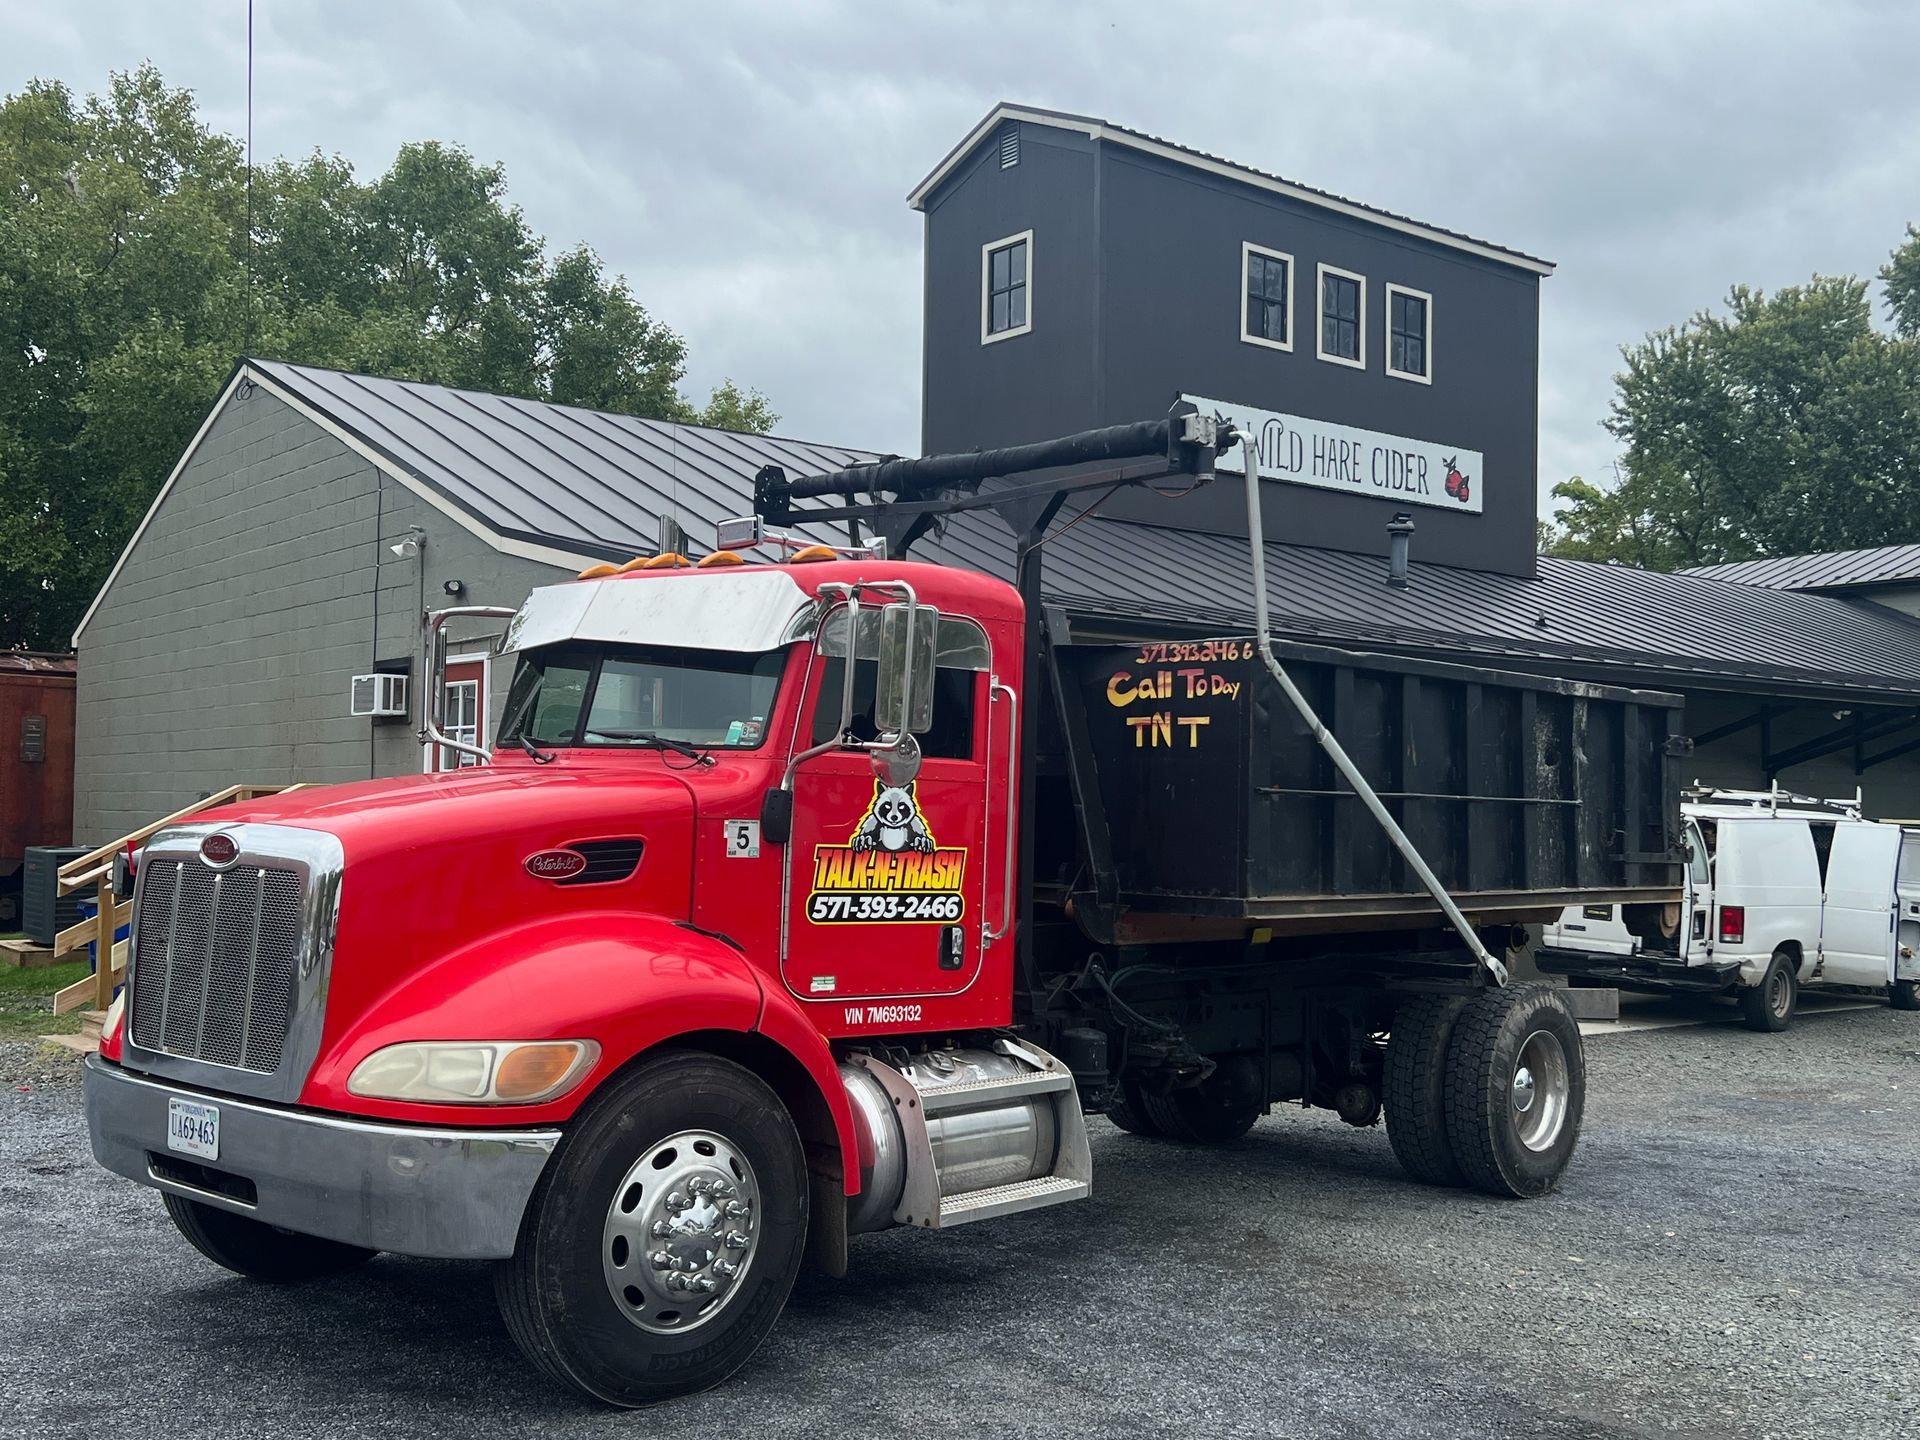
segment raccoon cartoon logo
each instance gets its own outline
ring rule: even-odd
[[[854,825],[846,843],[816,845],[807,916],[812,923],[903,922],[949,923],[960,919],[965,911],[963,884],[967,853],[964,848],[940,848],[921,808],[914,783],[894,787],[876,779],[872,800]]]
[[[857,851],[873,850],[931,852],[936,848],[918,809],[912,783],[905,787],[885,786],[876,780],[876,795],[870,810],[852,837],[851,848]]]

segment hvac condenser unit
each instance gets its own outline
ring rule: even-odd
[[[408,710],[408,675],[395,673],[356,674],[352,679],[351,698],[351,714],[356,717],[390,718],[407,716]]]

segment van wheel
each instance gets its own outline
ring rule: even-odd
[[[167,1213],[181,1234],[203,1255],[224,1268],[251,1279],[275,1284],[295,1284],[332,1277],[362,1266],[379,1252],[373,1250],[277,1228],[257,1220],[172,1193],[162,1195]]]
[[[1890,1002],[1893,1008],[1905,1011],[1920,1011],[1920,981],[1908,980],[1895,980],[1890,987]]]
[[[1383,1085],[1387,1134],[1394,1153],[1409,1176],[1424,1183],[1447,1186],[1461,1185],[1465,1177],[1453,1154],[1447,1131],[1444,1098],[1448,1047],[1456,1021],[1466,1002],[1459,997],[1419,996],[1403,1000],[1396,1009],[1385,1060]]]
[[[1531,1198],[1551,1191],[1564,1173],[1577,1143],[1584,1110],[1585,1082],[1584,1052],[1576,1019],[1555,990],[1541,984],[1485,990],[1466,1005],[1455,1021],[1447,1056],[1445,1107],[1450,1149],[1468,1184],[1491,1195]]]
[[[1192,1143],[1214,1144],[1228,1142],[1246,1134],[1266,1109],[1260,1066],[1248,1055],[1224,1058],[1202,1083],[1161,1094],[1143,1088],[1138,1094],[1142,1115],[1164,1138]]]
[[[1762,1032],[1784,1032],[1791,1023],[1797,1007],[1798,982],[1794,961],[1786,952],[1775,952],[1758,985],[1740,989],[1738,997],[1747,1028]]]
[[[519,1348],[549,1377],[613,1405],[634,1407],[708,1389],[743,1365],[776,1323],[798,1272],[807,1232],[808,1176],[799,1136],[780,1098],[754,1074],[737,1064],[706,1054],[670,1051],[611,1080],[570,1126],[531,1198],[514,1257],[495,1267],[496,1294],[505,1323]]]

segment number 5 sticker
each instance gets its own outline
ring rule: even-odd
[[[723,821],[726,840],[726,853],[728,858],[759,858],[761,827],[759,820],[741,819]]]

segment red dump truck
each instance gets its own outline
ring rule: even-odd
[[[1505,983],[1513,928],[1573,905],[1675,900],[1681,859],[1672,696],[1270,642],[1266,632],[1256,457],[1247,449],[1256,633],[1184,637],[1110,618],[1090,642],[1040,602],[1040,545],[1061,510],[1121,484],[1205,484],[1232,433],[1180,409],[1168,418],[999,452],[889,462],[819,477],[762,472],[757,509],[697,564],[667,554],[536,591],[505,629],[515,668],[498,744],[475,768],[298,793],[158,833],[139,857],[128,985],[85,1080],[92,1145],[102,1165],[156,1189],[186,1240],[237,1273],[283,1283],[338,1273],[383,1252],[494,1261],[505,1324],[530,1359],[557,1380],[617,1405],[643,1404],[714,1384],[744,1362],[775,1323],[802,1263],[844,1274],[851,1236],[895,1225],[937,1230],[1085,1198],[1093,1185],[1085,1113],[1166,1143],[1225,1143],[1285,1100],[1375,1125],[1416,1180],[1530,1197],[1559,1181],[1580,1132],[1585,1076],[1579,1029],[1552,990]],[[929,516],[990,507],[1014,526],[1020,584],[903,558]],[[869,525],[854,555],[786,540],[773,526]],[[431,666],[444,661],[443,611],[429,620]]]

